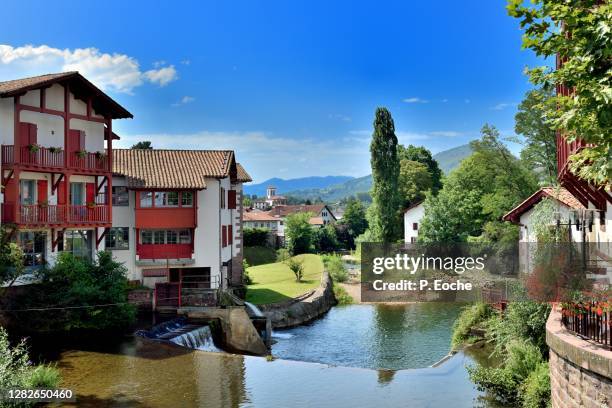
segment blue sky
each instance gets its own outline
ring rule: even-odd
[[[498,127],[503,135],[512,135],[516,105],[530,86],[523,73],[524,67],[542,64],[531,52],[521,50],[521,35],[517,21],[506,15],[504,0],[374,1],[248,1],[182,3],[170,2],[35,2],[23,1],[3,2],[3,14],[10,16],[0,27],[0,80],[77,68],[134,114],[134,119],[114,122],[123,147],[147,138],[160,148],[200,148],[233,149],[257,182],[275,176],[285,178],[315,175],[342,175],[361,176],[369,173],[368,145],[376,106],[387,106],[393,114],[400,142],[423,145],[436,152],[474,140],[485,121]]]

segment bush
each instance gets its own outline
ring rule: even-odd
[[[276,251],[272,248],[268,247],[257,246],[253,247],[244,247],[244,259],[248,262],[250,266],[255,266],[263,264],[272,263],[276,262]]]
[[[25,343],[22,341],[14,347],[10,347],[7,332],[0,326],[0,389],[17,388],[31,388],[35,387],[52,388],[58,388],[60,381],[60,375],[58,370],[54,367],[41,365],[42,366],[33,366],[29,360]]]
[[[491,316],[492,312],[491,308],[486,303],[477,303],[463,309],[463,310],[455,322],[453,328],[453,332],[451,340],[451,344],[454,349],[458,348],[466,342],[469,338],[472,327],[484,322]]]
[[[97,261],[93,263],[79,259],[68,253],[60,253],[54,267],[39,272],[40,284],[32,285],[31,289],[16,299],[16,309],[59,307],[61,309],[43,310],[35,312],[15,312],[16,321],[27,321],[27,326],[23,330],[48,332],[78,329],[100,330],[124,327],[135,319],[135,307],[127,302],[128,282],[126,277],[127,271],[123,265],[113,260],[111,253],[105,251],[98,253]]]
[[[304,271],[304,268],[303,261],[295,258],[289,258],[284,262],[294,274],[297,282],[301,282]]]
[[[337,250],[339,246],[339,244],[334,226],[331,224],[330,224],[318,229],[314,234],[314,245],[317,252],[331,252]]]
[[[248,272],[249,264],[246,259],[243,259],[242,263],[243,271],[243,284],[245,285],[249,285],[253,284],[253,281]]]
[[[549,366],[547,362],[542,362],[529,375],[523,385],[522,390],[523,407],[528,408],[545,408],[549,406],[551,390],[550,385]]]
[[[333,288],[334,295],[339,305],[346,305],[351,304],[355,301],[342,286],[338,285],[334,285]]]
[[[348,279],[348,273],[340,257],[336,255],[323,255],[322,258],[324,265],[331,277],[334,282],[346,282]]]
[[[276,251],[276,262],[285,262],[287,259],[291,258],[291,254],[288,249],[284,248],[281,248]]]
[[[245,247],[253,247],[257,246],[266,247],[270,245],[270,241],[269,237],[270,235],[270,231],[266,229],[262,228],[245,228],[243,232],[243,241]]]

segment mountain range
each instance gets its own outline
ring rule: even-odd
[[[267,186],[272,185],[277,188],[277,194],[281,194],[300,198],[313,200],[320,198],[326,202],[335,202],[355,194],[370,191],[372,182],[372,175],[362,176],[357,178],[346,176],[306,177],[286,180],[278,178],[273,178],[258,184],[249,185],[245,185],[244,189],[246,194],[261,196],[265,196]],[[460,161],[472,154],[471,147],[467,144],[437,153],[433,156],[444,173],[447,174],[459,165]]]

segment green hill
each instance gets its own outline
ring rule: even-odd
[[[368,175],[363,177],[351,179],[341,183],[336,184],[323,188],[317,188],[303,189],[288,191],[285,195],[306,199],[314,200],[320,198],[325,202],[332,203],[337,202],[344,198],[360,193],[370,191],[372,182],[372,176]],[[432,156],[446,175],[459,165],[460,161],[472,154],[471,147],[467,144],[458,147],[443,151]]]

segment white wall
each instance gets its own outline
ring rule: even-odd
[[[0,98],[0,144],[13,144],[14,138],[14,98]]]
[[[417,239],[419,230],[421,227],[421,221],[424,215],[424,204],[417,205],[419,206],[411,208],[404,213],[404,241],[407,243],[411,243],[413,238]],[[413,223],[418,223],[418,229],[416,230],[413,229]]]

